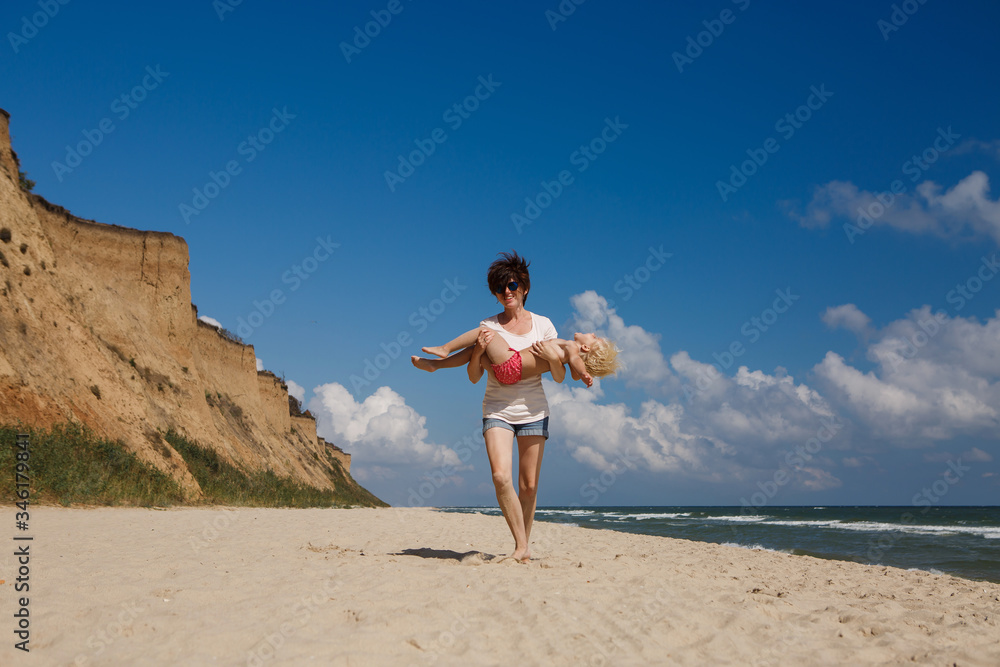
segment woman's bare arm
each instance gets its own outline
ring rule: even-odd
[[[484,371],[482,364],[482,357],[485,350],[495,333],[489,330],[484,328],[480,332],[475,344],[472,348],[471,357],[467,366],[467,373],[470,381],[475,384],[482,378]]]
[[[560,353],[559,346],[550,340],[534,342],[530,349],[535,356],[545,360],[548,364],[550,373],[556,382],[562,383],[565,377],[566,370],[564,364],[563,356]]]

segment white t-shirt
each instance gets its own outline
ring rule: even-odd
[[[541,382],[541,375],[529,378],[512,385],[505,385],[498,382],[492,374],[487,373],[487,385],[483,403],[483,417],[501,419],[511,424],[522,424],[540,420],[548,415],[548,406]],[[558,338],[556,329],[548,318],[530,312],[532,327],[528,334],[520,335],[510,333],[499,324],[497,315],[482,321],[479,325],[496,331],[507,343],[509,347],[519,351],[529,348],[534,342]]]

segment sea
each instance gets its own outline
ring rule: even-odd
[[[669,537],[800,555],[948,574],[968,579],[1000,583],[1000,506],[954,506],[890,507],[886,506],[772,507],[753,508],[731,507],[594,506],[590,507],[543,507],[536,510],[535,520],[575,525],[586,528]],[[501,515],[497,507],[454,507],[441,509],[447,511]]]

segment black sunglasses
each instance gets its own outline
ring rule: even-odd
[[[509,281],[505,287],[512,292],[516,292],[519,286],[519,283],[515,281]],[[501,294],[504,292],[504,288],[502,288],[496,293]]]

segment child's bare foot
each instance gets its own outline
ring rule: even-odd
[[[422,347],[421,349],[424,353],[437,356],[437,357],[444,358],[449,355],[448,351],[442,346],[430,346],[426,347]]]
[[[430,372],[434,372],[436,369],[432,364],[430,359],[423,358],[413,355],[411,357],[411,361],[414,366],[420,369]]]

